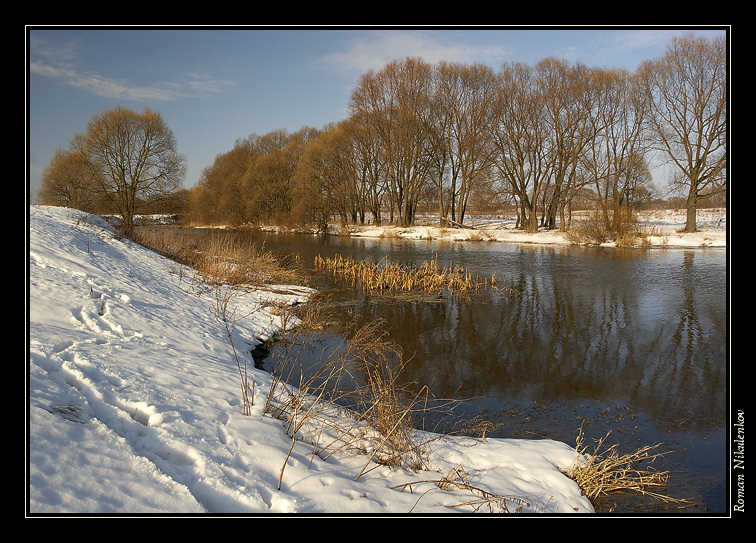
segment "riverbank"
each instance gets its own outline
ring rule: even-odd
[[[252,390],[251,414],[243,414],[239,370],[234,360],[283,328],[281,308],[306,303],[313,291],[296,285],[267,285],[235,295],[224,309],[235,316],[229,329],[218,322],[219,289],[197,282],[190,270],[117,234],[102,219],[73,210],[31,205],[28,228],[27,514],[35,515],[322,514],[364,515],[449,514],[488,510],[531,513],[591,513],[594,508],[575,483],[563,473],[578,457],[574,446],[547,439],[471,439],[418,433],[429,463],[420,471],[375,464],[368,450],[344,449],[324,459],[301,434],[294,442],[286,432],[286,421],[269,415],[264,406],[273,382],[269,373],[249,367]],[[323,442],[332,437],[324,426]]]
[[[419,217],[415,226],[405,227],[390,225],[330,225],[329,234],[376,238],[398,238],[469,242],[499,242],[537,244],[568,245],[575,243],[565,231],[542,229],[535,233],[528,233],[516,228],[516,218],[508,216],[473,216],[465,220],[465,228],[439,227],[437,218]],[[655,210],[640,212],[637,218],[637,236],[632,246],[643,247],[698,248],[727,246],[727,214],[725,208],[699,209],[697,222],[698,232],[684,234],[685,210]],[[291,231],[290,227],[264,226],[263,231]],[[616,243],[609,240],[600,246],[614,247]]]

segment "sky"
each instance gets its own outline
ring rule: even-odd
[[[33,202],[43,172],[57,148],[66,149],[74,135],[85,132],[92,115],[120,106],[139,112],[146,108],[159,111],[176,138],[179,152],[186,158],[187,170],[184,187],[195,187],[204,169],[212,165],[215,157],[232,149],[237,140],[282,129],[292,133],[304,127],[320,128],[346,118],[350,95],[360,76],[370,70],[378,70],[396,58],[419,57],[432,64],[442,61],[487,64],[497,70],[503,62],[516,61],[532,64],[551,56],[596,67],[636,69],[643,61],[661,57],[672,37],[692,34],[709,38],[726,34],[725,27],[459,27],[246,27],[64,27],[26,26],[27,185]]]

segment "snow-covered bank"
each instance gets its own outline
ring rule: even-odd
[[[116,239],[103,221],[71,209],[31,206],[28,234],[27,512],[31,514],[180,514],[288,513],[311,514],[453,514],[471,510],[457,505],[477,498],[466,490],[443,490],[433,483],[461,466],[471,485],[496,495],[512,497],[507,508],[528,513],[593,512],[591,504],[563,472],[576,458],[574,447],[550,440],[444,438],[428,443],[432,471],[422,472],[379,466],[356,479],[368,457],[344,453],[321,459],[305,441],[297,441],[278,490],[279,476],[291,443],[283,422],[262,412],[271,381],[269,374],[251,369],[256,386],[252,415],[243,415],[234,352],[213,314],[213,292],[202,291],[177,264],[124,239]],[[306,302],[310,290],[286,284],[233,299],[237,313],[234,344],[242,352],[280,329],[280,318],[269,310],[270,303]],[[431,481],[414,484],[411,492],[401,486],[416,481]]]
[[[474,216],[465,220],[465,225],[470,228],[439,227],[437,218],[427,217],[419,217],[415,226],[407,227],[388,225],[360,225],[334,226],[330,229],[333,233],[358,237],[418,239],[448,241],[470,241],[568,245],[573,243],[565,231],[542,229],[535,233],[528,233],[516,228],[516,217],[512,216],[484,217]],[[638,237],[638,247],[673,247],[682,248],[727,247],[727,214],[724,208],[698,210],[698,231],[694,233],[684,233],[685,217],[685,210],[656,210],[640,212],[638,216],[638,231],[643,235]],[[614,246],[615,242],[606,242],[604,246]],[[278,230],[274,226],[266,230]]]

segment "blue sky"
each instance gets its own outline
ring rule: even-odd
[[[33,195],[39,186],[42,170],[47,166],[56,148],[65,148],[76,133],[83,133],[92,115],[119,105],[137,111],[149,108],[160,112],[177,139],[179,152],[187,158],[186,188],[195,186],[203,169],[211,165],[217,155],[229,151],[240,138],[282,129],[292,132],[306,126],[318,128],[345,118],[350,95],[359,76],[371,69],[378,70],[392,60],[409,56],[420,57],[431,63],[442,61],[469,63],[483,62],[497,69],[504,61],[519,61],[531,64],[552,56],[593,66],[635,68],[643,61],[661,56],[672,37],[691,33],[708,37],[725,34],[723,29],[656,28],[650,27],[577,29],[483,28],[244,28],[79,28],[27,27],[27,95],[29,179]]]

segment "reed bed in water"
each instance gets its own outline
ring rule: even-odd
[[[332,257],[324,258],[319,255],[315,259],[315,267],[346,279],[353,285],[359,285],[366,293],[375,294],[390,292],[405,292],[442,293],[446,291],[456,294],[473,293],[487,287],[497,288],[495,275],[488,279],[476,277],[462,267],[449,266],[445,267],[440,266],[436,258],[424,262],[420,265],[410,265],[389,262],[387,258],[376,263],[346,258],[338,254]]]

